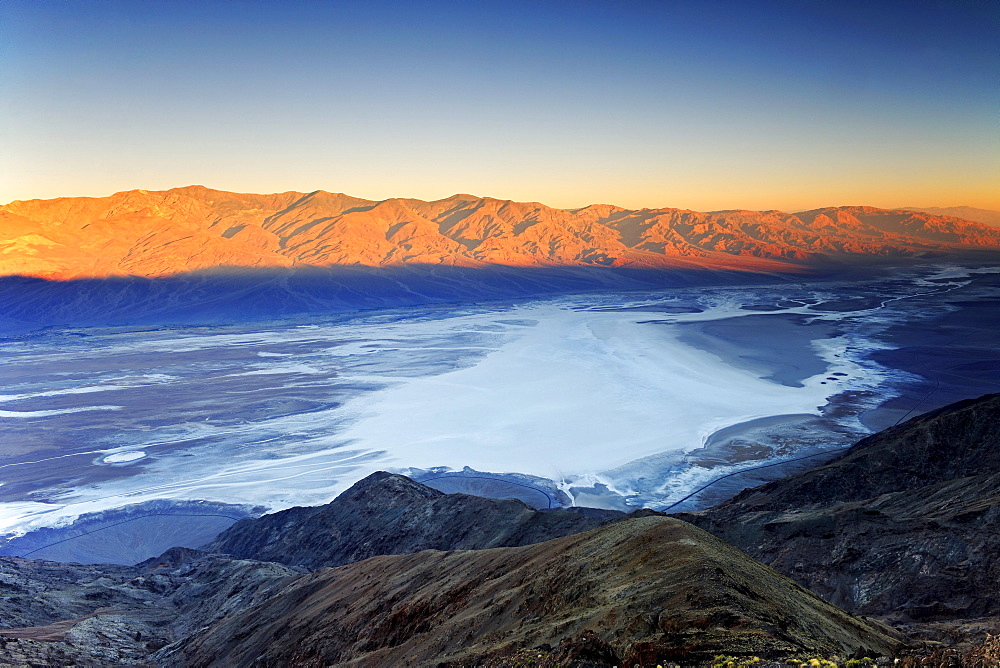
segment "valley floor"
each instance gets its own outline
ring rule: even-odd
[[[932,267],[903,270],[874,283],[826,282],[609,293],[498,303],[422,307],[275,323],[247,322],[225,326],[56,329],[0,340],[4,394],[0,398],[0,525],[13,537],[5,552],[58,559],[107,560],[107,549],[96,555],[92,546],[114,544],[128,564],[176,544],[194,546],[239,518],[288,507],[323,503],[372,470],[391,468],[450,491],[520,497],[541,507],[573,504],[623,509],[638,506],[684,511],[713,505],[746,487],[818,464],[872,429],[961,397],[1000,389],[995,367],[998,276],[990,270]],[[169,545],[143,543],[158,532],[171,537]],[[157,532],[147,528],[149,515],[156,515]]]

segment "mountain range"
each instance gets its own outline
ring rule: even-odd
[[[0,274],[62,279],[120,276],[160,277],[220,267],[253,268],[433,265],[465,267],[605,267],[647,269],[712,268],[756,272],[787,272],[825,263],[862,258],[903,258],[938,252],[1000,247],[1000,229],[950,216],[858,206],[832,207],[790,214],[777,211],[733,211],[699,212],[669,208],[633,210],[602,204],[560,210],[535,202],[517,202],[460,194],[432,202],[401,198],[374,201],[323,191],[261,195],[232,193],[193,186],[162,191],[132,190],[101,198],[82,197],[19,201],[0,206]]]

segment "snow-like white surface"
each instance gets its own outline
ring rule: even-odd
[[[0,418],[30,419],[75,413],[90,411],[103,411],[118,410],[122,408],[121,406],[107,405],[77,407],[60,409],[29,411],[20,411],[0,410]]]
[[[518,310],[511,315],[535,320],[539,323],[474,366],[438,375],[410,379],[397,386],[357,400],[345,408],[358,420],[343,433],[353,447],[388,450],[388,464],[424,468],[469,466],[477,470],[528,473],[558,480],[613,468],[642,457],[671,450],[690,450],[701,446],[708,435],[721,428],[758,417],[783,413],[816,413],[835,389],[812,378],[801,388],[787,387],[725,364],[712,355],[678,342],[669,326],[639,323],[635,313],[578,311],[556,305],[542,305]]]
[[[134,461],[145,457],[146,453],[142,451],[126,451],[111,454],[104,457],[102,462],[109,463],[122,463]]]

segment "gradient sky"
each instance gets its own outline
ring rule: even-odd
[[[736,208],[796,210],[830,205],[921,206],[969,205],[1000,210],[1000,1],[838,1],[544,2],[376,2],[183,2],[1,0],[0,5],[0,200],[107,194],[132,188],[160,189],[193,184],[244,192],[326,189],[377,200],[395,196],[435,199],[462,192],[569,207],[601,202],[630,207]]]

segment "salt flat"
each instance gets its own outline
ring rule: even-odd
[[[573,480],[664,451],[687,451],[701,446],[707,436],[721,428],[760,417],[788,412],[816,413],[837,390],[821,384],[823,373],[806,380],[801,389],[764,380],[751,372],[721,362],[719,358],[678,341],[678,328],[642,322],[635,312],[599,312],[573,309],[571,302],[524,306],[511,314],[539,323],[472,366],[439,375],[410,379],[398,386],[355,400],[344,407],[357,417],[344,434],[353,447],[388,450],[387,463],[398,466],[472,468],[484,471],[516,471],[558,480]]]

